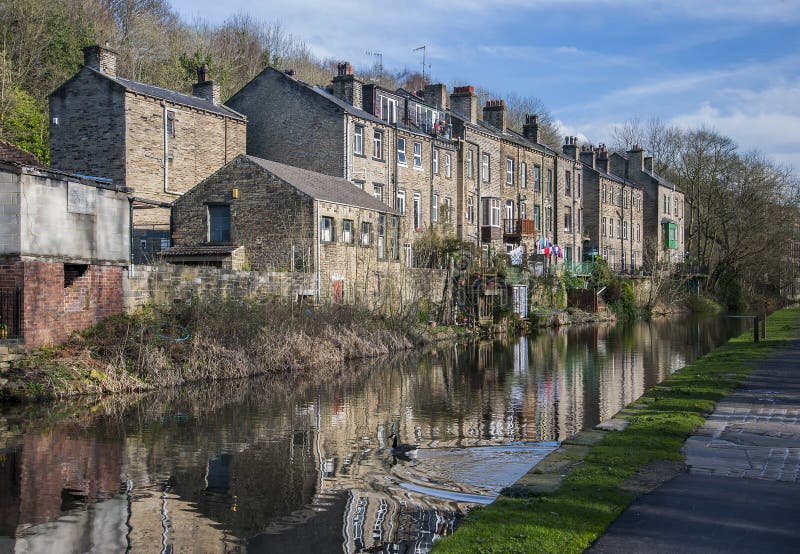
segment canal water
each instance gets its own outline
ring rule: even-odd
[[[0,408],[0,552],[279,552],[283,553],[426,552],[437,539],[452,532],[460,517],[472,506],[488,503],[566,438],[611,416],[677,369],[743,331],[743,320],[690,317],[624,325],[601,324],[564,328],[512,340],[461,344],[425,354],[407,354],[362,363],[323,383],[312,379],[232,381],[142,395]],[[392,456],[390,434],[397,433],[401,442],[421,445],[415,456]]]

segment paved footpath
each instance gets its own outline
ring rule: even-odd
[[[750,374],[743,386],[721,401],[704,426],[688,438],[683,449],[688,470],[632,503],[587,552],[598,553],[800,553],[800,376],[800,339],[761,364]]]

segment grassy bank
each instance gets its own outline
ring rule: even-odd
[[[168,309],[149,309],[136,314],[113,317],[85,332],[74,335],[66,344],[43,350],[25,360],[10,374],[1,394],[7,399],[53,398],[81,394],[103,394],[168,387],[190,382],[240,378],[264,374],[294,374],[313,371],[314,376],[328,376],[340,370],[347,360],[376,356],[412,347],[416,343],[428,339],[412,321],[384,318],[365,309],[349,306],[309,308],[276,300],[254,303],[216,299]],[[437,338],[448,332],[444,329],[436,329]]]
[[[687,436],[702,424],[717,402],[735,388],[757,362],[796,336],[800,308],[780,310],[768,318],[767,340],[754,344],[751,330],[715,351],[689,365],[650,391],[624,412],[629,424],[624,430],[607,432],[600,442],[590,447],[581,462],[573,464],[569,473],[555,492],[543,494],[512,488],[517,497],[502,496],[491,505],[474,510],[452,536],[437,544],[434,553],[526,553],[530,552],[559,553],[581,552],[593,542],[635,497],[633,482],[650,468],[664,462],[681,461],[680,449]]]

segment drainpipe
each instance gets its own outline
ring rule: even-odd
[[[345,111],[344,116],[345,147],[344,164],[344,178],[349,181],[351,178],[350,169],[351,165],[349,160],[350,160],[351,151],[350,148],[350,135],[349,131],[350,120],[349,116]],[[363,147],[363,133],[362,135],[362,149]]]
[[[315,199],[314,202],[314,223],[312,226],[312,231],[315,235],[315,249],[316,297],[316,302],[319,306],[321,302],[321,270],[320,265],[321,253],[320,249],[319,208],[319,200]]]
[[[133,278],[135,269],[134,270],[133,255],[134,244],[133,223],[133,206],[134,200],[129,195],[128,199],[129,205],[129,276]]]

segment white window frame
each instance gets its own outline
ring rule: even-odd
[[[405,206],[406,194],[404,190],[399,190],[396,192],[395,203],[395,209],[402,214],[405,214]]]
[[[623,239],[628,239],[628,223],[627,221],[623,221]]]
[[[353,153],[359,155],[363,155],[363,135],[364,127],[361,125],[355,125],[354,134],[354,138]]]
[[[433,193],[431,199],[431,222],[438,222],[439,202],[439,197],[438,193]]]
[[[452,162],[451,155],[450,153],[446,153],[444,154],[445,166],[445,177],[447,178],[451,178],[452,172]]]
[[[342,223],[341,243],[353,244],[353,220],[344,219]]]
[[[606,217],[602,217],[601,226],[601,236],[606,237],[607,235],[607,224]]]
[[[414,168],[422,169],[422,144],[418,142],[414,142],[413,146],[414,150],[413,155],[413,162]]]
[[[541,166],[535,164],[534,169],[534,192],[541,192]]]
[[[470,194],[467,198],[467,222],[470,224],[474,224],[474,197]]]
[[[333,242],[334,238],[334,218],[327,216],[321,216],[320,221],[320,242]]]
[[[506,182],[505,180],[506,185],[512,185],[513,187],[514,181],[514,160],[511,158],[507,158],[506,161]]]
[[[383,140],[383,131],[375,129],[373,133],[373,159],[379,160],[383,160],[383,150],[382,146]]]
[[[445,221],[449,224],[452,220],[452,199],[449,197],[445,197],[444,203],[446,210],[445,217]]]
[[[490,182],[491,177],[490,168],[490,155],[484,152],[481,156],[481,178],[483,182]]]
[[[520,187],[523,188],[527,188],[527,163],[525,162],[521,162],[520,167]]]
[[[439,162],[438,151],[436,148],[432,149],[432,170],[434,174],[438,174],[439,172]]]
[[[372,222],[361,222],[360,231],[361,238],[360,239],[360,246],[365,247],[371,247]]]
[[[471,179],[473,176],[473,150],[467,150],[465,162],[466,168],[467,177]]]
[[[373,197],[382,202],[383,200],[382,194],[383,190],[383,185],[381,184],[373,183]]]
[[[398,164],[406,166],[407,162],[405,148],[405,139],[401,137],[397,137],[397,154]]]

